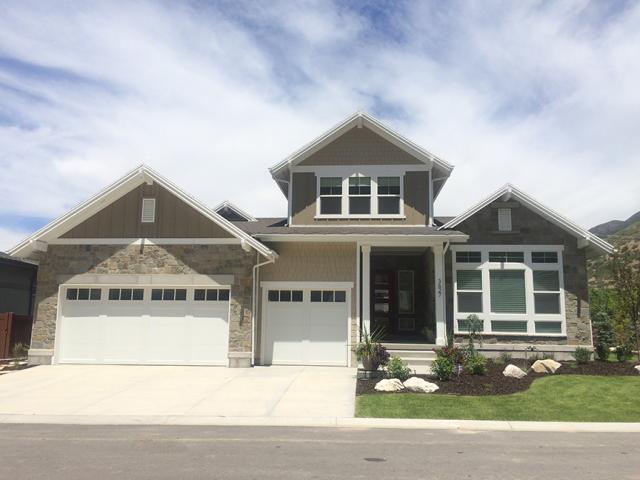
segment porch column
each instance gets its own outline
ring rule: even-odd
[[[370,311],[371,313],[370,304],[370,282],[371,276],[370,259],[371,245],[361,245],[362,253],[362,279],[361,283],[362,289],[362,326],[363,330],[370,333]]]
[[[436,333],[436,345],[445,345],[447,340],[446,325],[445,303],[446,303],[445,287],[444,250],[442,244],[432,247],[434,259],[434,273],[435,307]]]

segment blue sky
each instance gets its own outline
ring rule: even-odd
[[[625,218],[640,209],[640,134],[640,2],[438,2],[330,2],[144,2],[25,1],[0,3],[0,249],[7,249],[35,229],[85,199],[138,164],[145,162],[211,206],[227,198],[255,215],[280,215],[286,212],[284,199],[266,169],[357,109],[364,109],[457,167],[436,204],[436,214],[456,214],[508,181],[586,227],[614,218]]]

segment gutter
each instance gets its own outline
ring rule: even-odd
[[[256,320],[257,296],[257,292],[259,269],[260,267],[268,264],[275,263],[275,257],[273,257],[264,262],[255,264],[252,269],[253,270],[252,281],[253,279],[252,292],[252,337],[251,360],[251,366],[255,366],[255,357],[256,335]],[[260,253],[257,253],[257,261],[259,261]]]

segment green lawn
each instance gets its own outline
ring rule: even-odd
[[[599,376],[560,375],[536,379],[527,391],[509,395],[485,396],[470,396],[411,394],[380,394],[364,395],[357,398],[356,405],[356,416],[361,417],[497,420],[530,421],[582,421],[605,422],[640,422],[640,375],[636,377],[614,376],[609,377]]]

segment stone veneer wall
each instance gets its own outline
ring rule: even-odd
[[[252,269],[256,253],[243,251],[239,245],[149,245],[145,246],[135,245],[124,246],[102,245],[50,245],[46,254],[41,254],[37,280],[36,314],[33,326],[31,349],[54,349],[59,280],[60,276],[75,275],[88,273],[97,274],[193,274],[210,275],[233,274],[235,283],[231,286],[230,303],[229,352],[251,352],[251,323]]]
[[[470,235],[467,245],[499,245],[503,244],[524,245],[564,245],[563,260],[566,324],[567,337],[519,336],[483,336],[485,344],[498,343],[502,344],[513,343],[567,345],[592,345],[585,249],[578,249],[576,238],[527,208],[515,202],[501,202],[497,201],[486,207],[457,226],[456,229]],[[453,331],[453,301],[452,258],[450,250],[445,258],[446,286],[447,332]],[[512,207],[512,232],[498,232],[497,208]]]

